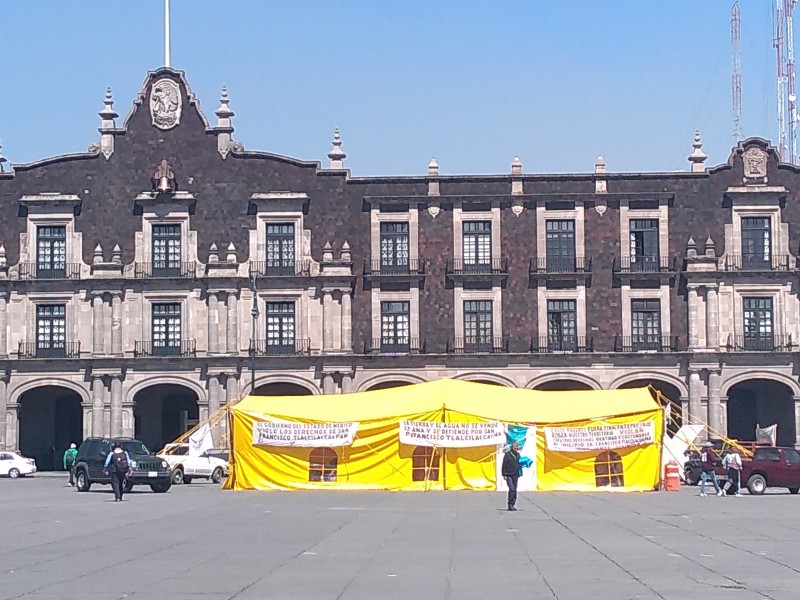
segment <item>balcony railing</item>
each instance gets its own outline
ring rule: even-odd
[[[20,342],[18,349],[18,358],[23,359],[45,359],[68,358],[80,358],[80,342],[54,342]]]
[[[789,255],[726,255],[723,270],[731,272],[784,272],[789,270],[790,260]]]
[[[426,274],[426,261],[423,257],[422,258],[408,259],[405,264],[386,264],[381,259],[365,261],[364,268],[364,276],[369,276],[373,277],[378,276],[398,277],[409,276],[420,276]]]
[[[424,354],[426,351],[426,340],[417,338],[395,339],[386,339],[376,338],[365,341],[364,352],[366,354],[395,355],[408,354]]]
[[[249,349],[250,355],[261,356],[278,356],[301,355],[306,355],[310,354],[310,338],[297,338],[293,340],[271,339],[266,339],[250,340]]]
[[[530,267],[530,272],[540,274],[576,274],[591,273],[592,267],[592,260],[584,257],[540,257],[531,260]]]
[[[800,348],[797,343],[793,342],[791,335],[760,334],[758,335],[741,335],[729,336],[727,346],[727,351],[758,352],[793,352]]]
[[[532,338],[530,351],[533,353],[584,353],[593,352],[593,338],[589,337],[569,336],[561,336],[560,338],[548,337]]]
[[[466,261],[463,259],[454,259],[447,262],[446,273],[451,276],[492,275],[508,275],[508,258],[495,258],[488,261],[481,262],[471,261]]]
[[[509,336],[500,337],[480,336],[469,336],[462,338],[456,338],[448,342],[446,351],[447,353],[462,354],[485,353],[508,353],[509,349]]]
[[[154,342],[150,340],[142,341],[135,341],[134,357],[138,358],[151,357],[196,357],[196,341],[192,338],[191,340],[171,341],[172,340]]]
[[[184,262],[172,264],[154,263],[151,262],[143,263],[136,262],[134,269],[134,275],[136,279],[166,278],[179,279],[194,279],[196,276],[196,262]]]
[[[674,257],[660,256],[623,256],[615,258],[612,272],[629,274],[634,273],[677,273],[677,262]]]
[[[77,263],[68,263],[44,267],[35,263],[19,263],[19,279],[24,280],[38,280],[69,279],[80,279],[81,264]]]
[[[251,278],[254,274],[261,277],[306,277],[310,275],[311,260],[302,260],[286,264],[275,264],[271,261],[251,261],[249,264],[249,272]]]
[[[678,337],[666,335],[640,335],[636,336],[615,336],[614,352],[637,353],[677,352],[678,348]]]

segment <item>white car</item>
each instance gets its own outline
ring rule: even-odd
[[[218,457],[214,451],[210,450],[196,456],[189,456],[189,444],[169,444],[157,455],[168,462],[172,470],[172,478],[173,484],[190,483],[194,479],[206,479],[218,484],[228,472],[228,462]]]
[[[26,457],[17,452],[4,451],[6,452],[0,452],[0,476],[7,476],[11,478],[15,478],[36,473],[37,469],[35,460]]]

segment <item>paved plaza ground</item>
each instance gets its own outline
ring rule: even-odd
[[[168,494],[131,493],[123,504],[113,503],[105,485],[83,494],[74,493],[63,478],[37,477],[20,480],[0,480],[0,599],[97,600],[131,598],[176,600],[271,599],[481,599],[519,598],[573,600],[677,599],[794,600],[800,596],[799,498],[778,490],[763,497],[699,498],[695,487],[676,493],[622,494],[539,493],[522,495],[517,513],[504,512],[504,496],[498,493],[459,492],[401,493],[361,492],[225,492],[208,483],[175,486]]]

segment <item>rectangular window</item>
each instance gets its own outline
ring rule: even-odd
[[[66,226],[38,226],[37,231],[37,255],[36,266],[38,278],[57,278],[66,276]]]
[[[660,299],[638,299],[631,302],[631,342],[632,350],[637,351],[653,350],[658,352],[662,349],[661,326],[661,316]]]
[[[295,306],[294,302],[268,302],[266,306],[267,325],[267,354],[291,354],[295,352]]]
[[[484,272],[491,271],[492,258],[491,247],[491,221],[469,221],[463,223],[462,253],[463,259],[464,271],[479,272]]]
[[[410,352],[410,313],[409,302],[399,301],[391,301],[387,302],[381,302],[381,352]]]
[[[181,355],[181,305],[177,303],[160,303],[152,305],[152,351],[153,355]]]
[[[576,301],[572,300],[552,300],[547,302],[548,344],[548,351],[577,351],[578,344],[576,326]]]
[[[630,270],[645,271],[659,271],[659,223],[657,219],[631,219],[630,223]]]
[[[66,356],[66,312],[65,305],[36,305],[36,357],[61,357]]]
[[[491,352],[493,349],[493,320],[492,301],[464,301],[464,348],[466,352]]]
[[[772,298],[752,297],[743,299],[744,324],[743,328],[744,336],[744,350],[774,350],[773,321],[773,305]]]
[[[295,275],[295,226],[291,223],[285,223],[283,224],[267,224],[266,241],[266,275]]]
[[[399,222],[395,223],[380,223],[380,231],[381,273],[407,273],[409,270],[409,224],[405,222]]]
[[[571,273],[576,271],[575,258],[575,233],[573,220],[546,220],[546,251],[547,271]]]
[[[742,231],[742,257],[743,267],[768,267],[771,263],[771,230],[769,217],[750,217],[741,219]]]
[[[170,277],[181,277],[182,252],[181,245],[181,224],[161,224],[152,226],[152,252],[153,262],[152,266],[153,276]]]

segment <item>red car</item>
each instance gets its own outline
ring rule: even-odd
[[[747,486],[751,495],[762,495],[768,487],[785,487],[793,494],[800,492],[800,452],[794,448],[788,447],[755,447],[752,459],[743,460],[742,479],[742,484]]]

